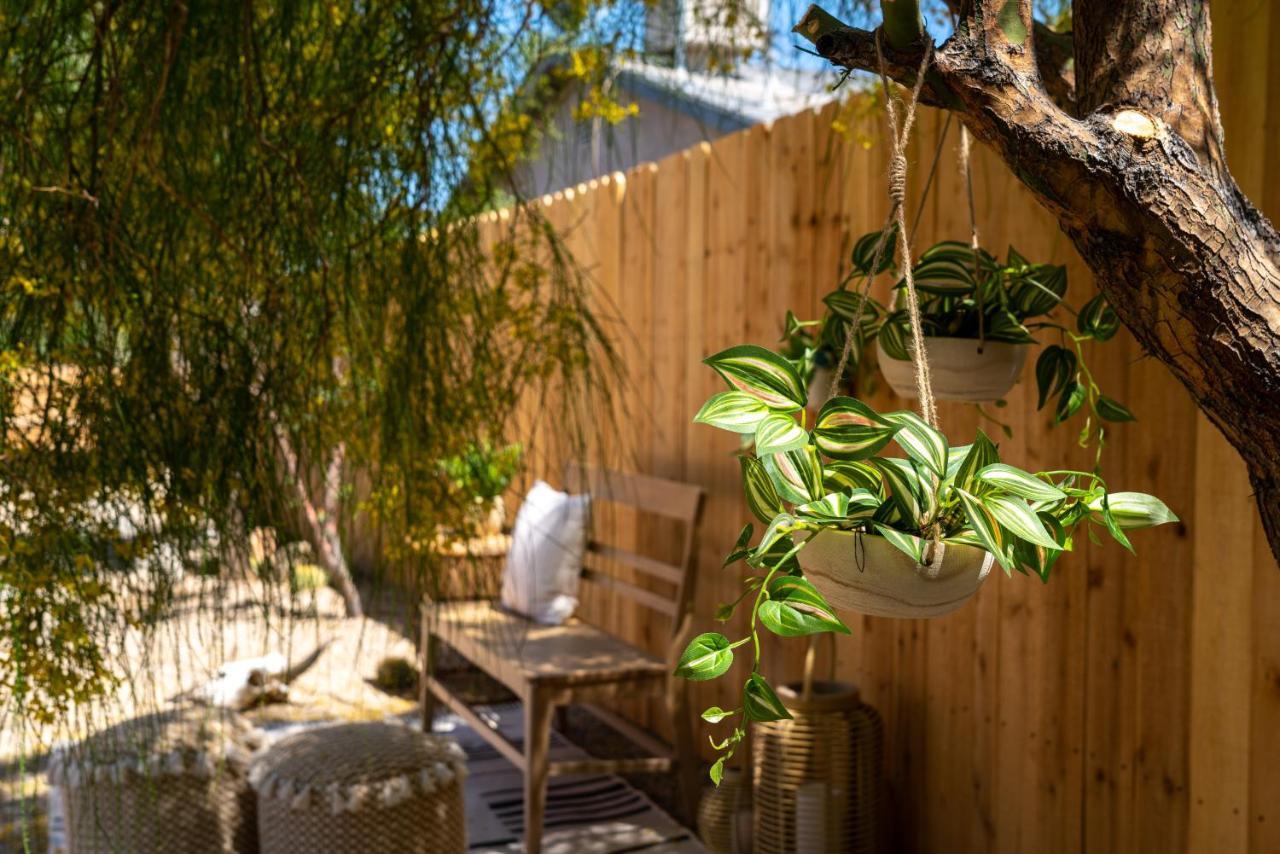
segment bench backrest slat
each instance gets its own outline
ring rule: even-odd
[[[682,523],[683,530],[680,565],[666,563],[594,538],[589,541],[583,578],[671,618],[678,627],[690,611],[693,593],[692,570],[695,537],[702,506],[703,490],[695,485],[644,475],[589,468],[571,462],[565,470],[565,488],[572,493],[590,493],[593,502],[605,502],[627,507]],[[601,561],[629,567],[663,583],[672,590],[670,594],[645,588],[610,575],[601,568]]]

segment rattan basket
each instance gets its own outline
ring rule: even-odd
[[[794,718],[755,726],[754,775],[754,849],[757,854],[858,854],[880,850],[880,812],[883,801],[883,728],[878,713],[860,701],[856,688],[842,683],[814,682],[809,700],[801,699],[799,685],[784,686],[777,691]]]
[[[49,785],[61,787],[65,813],[67,850],[73,854],[104,852],[191,852],[212,854],[257,852],[255,799],[247,779],[249,755],[257,743],[257,734],[243,718],[229,712],[202,707],[186,707],[133,719],[98,733],[77,745],[58,751],[49,763]]]
[[[249,778],[257,793],[259,838],[262,854],[309,853],[322,851],[359,852],[366,854],[456,854],[467,849],[463,796],[466,756],[454,742],[395,723],[356,723],[309,730],[287,737],[256,757]]]

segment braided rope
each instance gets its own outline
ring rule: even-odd
[[[859,297],[857,310],[848,328],[838,362],[831,379],[827,395],[828,400],[837,396],[842,378],[850,360],[855,339],[861,339],[860,327],[871,285],[883,259],[889,230],[895,221],[899,222],[899,236],[905,233],[902,223],[905,216],[906,176],[906,159],[894,133],[894,152],[890,164],[890,210],[877,242],[872,262],[857,292]],[[918,226],[929,190],[940,159],[942,147],[951,118],[948,114],[947,122],[936,148],[929,174],[912,227],[912,237]],[[932,53],[931,43],[923,57],[912,95],[908,114],[910,123],[914,121],[915,107]],[[887,105],[892,102],[884,70],[883,57],[880,57],[880,69]],[[891,119],[892,128],[896,131],[896,119]],[[910,132],[909,122],[904,131]],[[877,47],[879,50],[879,37],[877,33]]]
[[[907,165],[905,148],[915,121],[918,100],[932,54],[932,42],[927,43],[910,97],[905,106],[905,114],[899,126],[897,104],[891,93],[883,57],[880,31],[877,31],[876,46],[880,76],[885,95],[887,117],[893,149],[890,166],[890,196],[893,201],[898,227],[897,240],[900,266],[902,270],[906,287],[908,313],[912,335],[912,360],[916,375],[916,384],[922,418],[932,427],[938,428],[938,420],[925,344],[917,291],[915,287],[909,236],[906,223],[905,208]]]

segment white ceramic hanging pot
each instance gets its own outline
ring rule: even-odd
[[[934,396],[939,399],[969,402],[989,402],[1004,398],[1019,378],[1027,355],[1028,345],[988,341],[981,344],[977,339],[942,337],[925,337],[925,348],[930,369]],[[903,398],[916,399],[914,367],[911,361],[895,359],[889,356],[878,340],[876,346],[881,372],[896,394]]]
[[[989,574],[994,562],[994,555],[980,548],[959,544],[940,544],[930,566],[920,565],[881,536],[824,528],[797,555],[805,576],[835,608],[875,616],[910,618],[926,618],[944,615],[957,609],[976,593]]]

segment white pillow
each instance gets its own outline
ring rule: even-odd
[[[558,491],[543,481],[538,481],[527,494],[515,520],[511,547],[506,559],[501,596],[503,606],[545,624],[560,624],[570,617],[578,604],[577,595],[586,540],[590,500],[590,495],[573,496]]]

